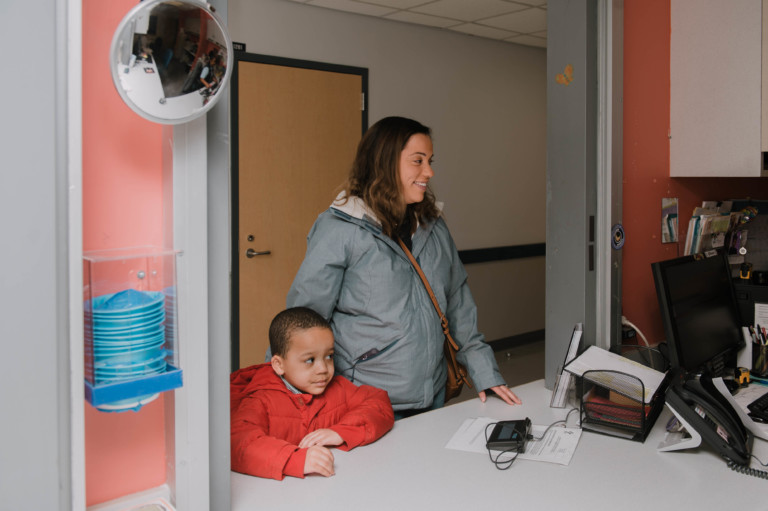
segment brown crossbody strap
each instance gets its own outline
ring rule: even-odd
[[[440,309],[437,299],[425,275],[411,252],[403,241],[398,237],[397,241],[407,256],[419,275],[427,291],[440,319],[442,328],[447,340],[451,345],[454,350],[458,351],[459,349],[458,345],[452,337],[449,330],[447,319]]]

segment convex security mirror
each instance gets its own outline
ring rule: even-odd
[[[131,109],[146,119],[163,124],[179,124],[197,118],[214,106],[230,79],[233,56],[231,40],[221,20],[208,5],[194,0],[148,0],[140,3],[127,14],[118,27],[113,38],[110,51],[111,69],[114,84],[121,97]]]

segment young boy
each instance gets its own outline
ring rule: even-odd
[[[340,376],[334,377],[334,338],[330,326],[319,314],[308,308],[298,307],[285,310],[274,318],[268,331],[272,356],[270,363],[255,365],[233,372],[230,379],[231,399],[231,462],[233,471],[280,480],[286,476],[303,477],[307,474],[334,475],[334,457],[328,446],[346,450],[375,441],[392,428],[394,421],[392,406],[385,391],[365,385],[359,387]]]

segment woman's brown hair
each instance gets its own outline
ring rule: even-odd
[[[413,234],[418,223],[423,223],[437,218],[439,212],[436,206],[433,193],[428,188],[422,201],[414,204],[406,204],[403,198],[399,176],[399,156],[412,135],[423,134],[431,137],[431,130],[417,121],[401,117],[387,117],[380,120],[370,127],[362,137],[345,187],[346,197],[359,196],[373,212],[381,223],[384,234],[391,237],[401,233],[404,225],[408,234]]]

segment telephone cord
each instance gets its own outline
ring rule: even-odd
[[[740,465],[726,457],[727,467],[736,472],[764,479],[768,479],[768,472],[752,468],[747,465]],[[766,466],[759,459],[752,455],[761,465]]]

